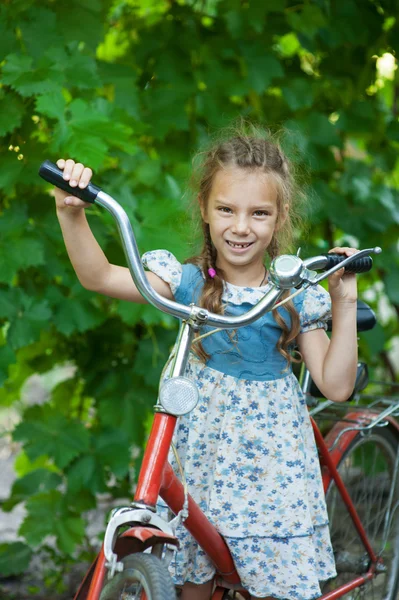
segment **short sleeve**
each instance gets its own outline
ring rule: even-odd
[[[315,329],[322,328],[327,330],[327,322],[331,317],[331,299],[329,293],[320,286],[308,288],[305,292],[305,295],[299,315],[300,317],[300,333],[304,333]]]
[[[142,257],[142,263],[146,268],[160,277],[164,281],[169,284],[173,294],[174,294],[180,285],[182,277],[182,265],[173,254],[166,250],[157,250],[146,252]]]

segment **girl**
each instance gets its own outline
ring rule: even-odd
[[[175,440],[192,496],[224,536],[231,551],[243,584],[255,600],[292,599],[309,600],[321,596],[319,582],[334,577],[335,571],[317,453],[305,402],[291,368],[293,360],[290,351],[295,342],[319,390],[332,400],[343,401],[350,395],[355,381],[357,358],[356,325],[356,279],[342,269],[329,278],[329,294],[321,288],[310,288],[283,307],[265,315],[254,324],[237,330],[235,335],[219,332],[204,339],[191,354],[186,375],[196,380],[201,400],[190,414],[179,419]],[[238,134],[218,144],[206,153],[200,170],[198,196],[204,239],[202,253],[182,266],[167,250],[149,252],[143,257],[150,283],[160,294],[183,303],[195,302],[214,312],[237,314],[246,311],[262,297],[269,285],[265,257],[273,258],[289,249],[292,236],[296,192],[289,162],[278,145],[260,136]],[[83,209],[85,203],[57,189],[55,193],[57,213],[70,259],[83,286],[100,293],[134,302],[144,302],[126,268],[110,264],[91,233]],[[182,587],[182,600],[210,600],[214,567],[183,527],[178,533],[182,545],[171,566],[175,583]],[[86,187],[91,177],[91,170],[70,160],[57,162],[72,187]],[[330,341],[324,330],[331,304],[334,327]],[[334,247],[334,252],[351,255],[355,249]]]

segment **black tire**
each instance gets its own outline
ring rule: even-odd
[[[100,600],[142,600],[145,591],[146,600],[176,600],[176,594],[174,585],[167,569],[159,558],[150,554],[137,553],[125,557],[122,561],[124,564],[124,570],[116,575],[110,580],[105,580],[102,591],[100,596]]]
[[[395,462],[399,443],[398,439],[388,428],[380,429],[376,427],[365,436],[358,434],[344,454],[339,464],[338,469],[361,520],[375,553],[383,559],[386,571],[379,573],[374,579],[363,586],[352,591],[348,597],[352,600],[397,600],[399,591],[399,472],[394,483]],[[330,533],[335,556],[338,576],[322,586],[323,594],[333,590],[367,571],[369,566],[366,552],[334,482],[327,489],[326,499],[330,522]],[[392,489],[392,498],[390,503],[390,493]]]

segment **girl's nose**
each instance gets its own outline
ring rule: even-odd
[[[237,217],[234,221],[232,228],[232,232],[237,234],[240,235],[247,235],[250,231],[248,220],[244,217]]]

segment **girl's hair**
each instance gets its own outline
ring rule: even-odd
[[[193,181],[199,203],[206,210],[215,176],[221,170],[229,168],[239,168],[251,173],[258,172],[272,177],[277,189],[277,203],[278,213],[275,230],[267,252],[271,260],[280,254],[291,252],[295,229],[300,223],[298,208],[302,195],[296,185],[292,166],[278,143],[269,132],[255,128],[252,124],[248,125],[244,123],[237,128],[227,130],[214,144],[194,158]],[[211,312],[222,314],[224,310],[222,296],[224,287],[223,272],[216,267],[217,253],[211,239],[209,225],[202,220],[203,246],[200,254],[186,261],[201,266],[205,279],[199,304]],[[291,318],[290,328],[275,308],[272,313],[282,332],[276,347],[289,364],[297,360],[290,355],[289,348],[299,332],[299,316],[291,300],[285,306]],[[204,361],[209,357],[199,342],[195,344],[197,355]],[[217,272],[212,278],[207,271],[212,268]],[[284,205],[288,205],[288,211],[283,210]]]

